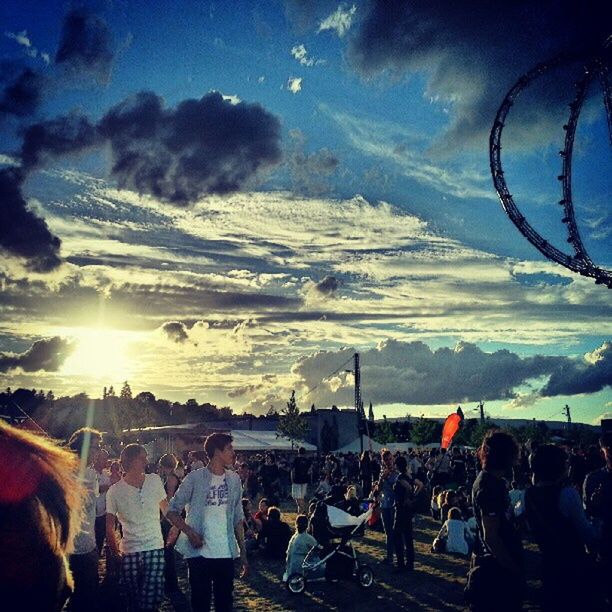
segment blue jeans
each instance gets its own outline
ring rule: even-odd
[[[383,526],[386,538],[386,559],[391,562],[393,561],[394,544],[394,531],[393,527],[394,523],[394,507],[389,508],[381,508],[381,513]]]

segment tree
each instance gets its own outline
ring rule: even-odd
[[[128,400],[126,401],[132,400],[132,391],[128,381],[125,381],[120,392],[120,398],[123,400]]]
[[[435,421],[427,420],[422,416],[412,424],[411,433],[411,438],[413,442],[419,446],[435,441],[437,427]]]
[[[134,399],[138,402],[144,404],[154,404],[156,401],[155,395],[148,391],[142,391],[136,395]]]
[[[371,402],[370,401],[368,415],[368,419],[370,422],[374,422],[374,417],[373,406]]]
[[[113,386],[112,385],[107,389],[106,393],[106,397],[108,398],[117,396],[116,395],[116,394]]]
[[[383,422],[377,425],[376,430],[374,437],[375,441],[381,444],[385,444],[395,442],[395,436],[392,430],[391,425],[384,415],[383,417]]]
[[[266,414],[266,416],[270,417],[279,415],[278,414],[278,413],[274,406],[272,405],[271,404]]]
[[[282,409],[277,426],[278,433],[290,439],[293,447],[295,440],[302,440],[305,438],[309,428],[309,424],[304,415],[299,412],[295,397],[295,391],[292,391],[291,397],[287,403],[287,407]]]

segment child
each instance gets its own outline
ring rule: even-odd
[[[283,581],[287,581],[288,577],[295,573],[303,574],[303,570],[302,566],[304,559],[313,546],[317,546],[317,542],[315,538],[306,532],[308,524],[308,519],[306,515],[301,514],[296,517],[296,530],[289,542],[286,554],[286,569],[283,577]]]
[[[444,523],[436,539],[437,541],[446,540],[445,552],[450,553],[454,553],[462,555],[468,555],[469,551],[468,538],[469,537],[467,524],[462,518],[460,508],[454,507],[448,511],[448,518]],[[433,547],[436,550],[435,540]]]

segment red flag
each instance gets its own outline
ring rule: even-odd
[[[459,429],[462,419],[460,414],[454,413],[447,417],[443,428],[441,444],[441,448],[448,448],[451,443],[453,438]]]

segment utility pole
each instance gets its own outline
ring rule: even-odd
[[[363,453],[363,428],[362,417],[363,405],[361,397],[360,376],[360,358],[359,353],[354,353],[354,372],[355,394],[355,408],[357,412],[360,436],[360,449]]]
[[[480,420],[481,424],[484,424],[485,422],[484,408],[484,404],[481,399],[481,401],[479,403],[478,408],[480,412]]]
[[[563,410],[563,412],[567,419],[567,424],[566,429],[569,431],[571,428],[571,422],[572,424],[570,408],[568,404],[566,404]]]
[[[363,433],[364,425],[368,430],[368,438],[369,436],[369,430],[366,418],[361,395],[360,361],[360,357],[359,353],[354,353],[354,366],[353,370],[345,370],[345,371],[354,375],[354,383],[355,387],[354,394],[354,404],[358,419],[358,428],[360,436],[360,447],[362,453],[363,451]]]

